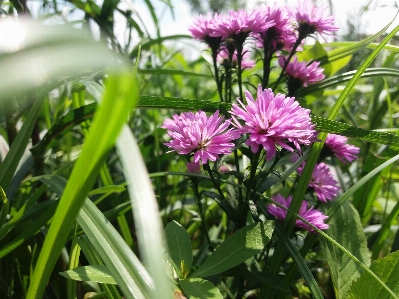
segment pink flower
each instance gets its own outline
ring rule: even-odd
[[[264,9],[265,20],[272,21],[276,24],[259,33],[254,35],[257,40],[256,46],[263,48],[266,43],[271,46],[275,51],[283,49],[286,50],[290,50],[296,41],[297,40],[292,23],[287,13],[286,7],[281,7],[276,5],[276,2],[273,7],[268,7]]]
[[[245,50],[243,53],[242,57],[241,66],[242,69],[250,69],[255,67],[255,61],[251,60],[249,56],[250,56],[250,52],[249,52]],[[222,48],[218,54],[217,59],[220,64],[223,65],[228,62],[228,51],[227,49],[222,47]],[[233,63],[232,67],[235,68],[237,67],[237,51],[235,51],[232,58],[233,59]]]
[[[238,99],[240,106],[233,104],[230,112],[238,129],[237,131],[242,134],[251,134],[246,142],[254,153],[258,152],[260,145],[267,151],[266,159],[270,160],[276,155],[276,144],[289,151],[295,151],[288,143],[292,143],[300,151],[300,144],[309,145],[313,142],[315,133],[314,126],[311,122],[310,115],[310,110],[300,107],[298,102],[292,97],[286,97],[282,94],[274,95],[271,89],[263,90],[260,84],[257,91],[257,100],[255,101],[249,91],[245,92],[246,98],[248,105],[245,105]],[[244,125],[240,124],[239,119],[244,120]]]
[[[215,12],[214,18],[208,17],[206,18],[201,15],[197,17],[194,21],[192,26],[189,27],[189,30],[194,38],[203,41],[208,44],[208,45],[215,54],[221,43],[221,37],[212,37],[210,36],[211,32],[213,32],[212,28],[210,26],[213,21],[213,20],[218,18],[218,14],[216,13]]]
[[[214,20],[210,26],[214,31],[209,36],[218,37],[222,37],[222,40],[232,36],[242,34],[246,35],[245,38],[252,32],[254,33],[264,31],[269,27],[274,25],[274,21],[266,21],[262,11],[258,10],[254,10],[250,12],[246,12],[245,10],[241,10],[237,11],[229,11],[229,15],[220,15],[216,18]]]
[[[201,173],[201,165],[198,161],[197,163],[195,162],[188,162],[186,163],[187,171],[190,173],[198,174]]]
[[[194,20],[193,25],[189,26],[189,30],[194,38],[200,40],[205,40],[205,39],[212,31],[213,30],[209,27],[210,23],[211,25],[212,19],[203,17],[204,16],[200,15]],[[215,17],[217,17],[217,14],[215,14]]]
[[[321,230],[328,229],[328,224],[324,223],[324,220],[328,218],[326,215],[319,210],[312,207],[308,208],[308,205],[306,201],[303,201],[299,210],[298,215],[300,216],[317,228]],[[280,207],[274,204],[268,204],[268,212],[274,216],[278,219],[283,220],[287,217],[287,211]],[[278,195],[272,197],[273,200],[288,209],[290,205],[292,200],[292,196],[288,196],[288,198],[284,198],[282,195],[278,194]],[[295,225],[301,228],[312,232],[314,229],[300,219],[297,219]]]
[[[231,141],[240,137],[236,130],[229,129],[230,121],[224,121],[224,117],[219,117],[219,110],[209,117],[202,110],[195,113],[191,112],[186,112],[179,115],[174,115],[172,119],[166,119],[161,127],[168,130],[168,135],[173,139],[168,143],[164,144],[180,154],[187,154],[194,153],[194,162],[198,163],[200,159],[204,165],[209,161],[207,160],[216,161],[219,154],[230,154],[232,149],[235,145]]]
[[[336,195],[340,189],[338,182],[334,180],[331,172],[328,166],[324,163],[318,163],[315,167],[312,173],[311,179],[308,186],[313,188],[315,192],[317,197],[320,201],[327,202],[327,200],[333,200]],[[305,162],[302,166],[298,168],[298,173],[302,173]]]
[[[325,75],[323,73],[324,69],[319,67],[320,62],[315,61],[309,64],[307,61],[299,62],[295,56],[293,60],[294,61],[290,61],[287,66],[285,71],[289,78],[289,80],[297,80],[299,85],[307,87],[309,85],[320,81],[324,79]],[[283,67],[286,61],[284,57],[280,56],[278,60],[280,66]]]
[[[339,135],[333,134],[328,134],[325,142],[325,146],[343,163],[351,162],[358,158],[357,157],[357,156],[361,149],[357,147],[346,143],[347,141],[347,137]]]
[[[290,13],[294,19],[298,22],[298,26],[299,36],[302,39],[309,35],[317,32],[321,35],[332,35],[334,31],[338,31],[338,27],[334,26],[334,16],[324,16],[324,13],[328,7],[323,5],[319,6],[314,5],[310,0],[306,0],[302,2],[298,1],[298,6],[296,10],[291,9]]]

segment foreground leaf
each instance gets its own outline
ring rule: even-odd
[[[80,267],[62,272],[60,272],[61,275],[67,278],[80,281],[92,281],[100,283],[109,284],[117,284],[115,280],[106,266],[100,265],[94,265],[92,266],[86,266]]]
[[[92,187],[109,150],[113,147],[123,124],[129,115],[138,97],[138,91],[136,79],[126,72],[119,75],[110,75],[107,82],[107,86],[102,103],[97,112],[83,147],[81,154],[78,159],[73,170],[60,200],[56,211],[53,218],[58,220],[52,222],[50,227],[37,262],[28,291],[27,298],[42,298],[48,280],[58,257],[69,235],[70,230],[88,193]]]
[[[188,279],[180,280],[180,285],[186,295],[191,299],[224,299],[220,292],[218,288],[213,285],[209,281],[198,278],[190,278]]]
[[[224,241],[215,251],[195,272],[190,275],[190,277],[207,277],[224,271],[234,267],[245,261],[249,258],[261,252],[270,240],[274,229],[274,221],[268,221],[251,224],[237,231],[229,238]]]
[[[350,290],[348,298],[351,299],[356,299],[360,298],[365,299],[372,299],[379,298],[377,299],[399,298],[393,294],[399,294],[399,251],[397,251],[384,258],[378,260],[372,263],[370,269],[372,271],[390,288],[392,292],[391,294],[385,289],[368,273],[364,272],[356,282],[354,282]]]
[[[165,234],[170,256],[175,268],[177,272],[181,278],[185,278],[191,266],[193,258],[192,253],[191,243],[189,235],[185,229],[179,224],[175,221],[171,221],[166,227],[165,230]]]
[[[332,238],[343,246],[348,250],[367,266],[369,266],[371,262],[366,240],[358,213],[349,202],[345,202],[329,221],[330,228],[326,233]],[[359,264],[354,261],[346,254],[325,239],[321,239],[322,250],[330,267],[336,298],[347,298],[348,292],[353,281],[357,279],[361,274],[362,270]]]

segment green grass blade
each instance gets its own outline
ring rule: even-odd
[[[275,230],[291,256],[307,284],[314,299],[323,299],[324,297],[321,292],[313,276],[305,262],[295,246],[291,242],[282,228],[278,223],[276,223]]]
[[[77,221],[82,228],[90,242],[95,249],[101,259],[109,269],[121,289],[128,298],[150,298],[150,289],[153,289],[153,283],[148,273],[120,235],[100,210],[88,199],[86,199],[77,217]],[[56,194],[60,195],[64,192],[66,183],[64,178],[56,176],[44,176],[39,179],[49,186]],[[98,262],[99,260],[95,254],[89,252],[87,259]],[[88,246],[82,248],[88,249]]]
[[[119,75],[110,75],[108,79],[107,86],[102,103],[94,119],[80,156],[77,161],[69,179],[54,216],[57,221],[52,223],[50,227],[41,252],[40,253],[28,291],[27,298],[42,298],[44,290],[56,261],[69,234],[71,228],[82,205],[87,194],[90,190],[95,180],[108,151],[112,148],[122,126],[138,98],[138,88],[136,80],[129,74],[123,73]]]
[[[117,142],[117,148],[123,168],[131,201],[137,236],[139,249],[143,262],[154,282],[155,290],[150,298],[171,298],[173,293],[167,273],[164,261],[164,255],[166,251],[163,230],[157,203],[151,182],[139,148],[129,128],[126,125],[122,130],[121,134]]]
[[[89,264],[94,265],[104,265],[103,261],[102,260],[93,246],[88,239],[86,235],[81,235],[76,238],[77,241],[83,252],[89,263]],[[117,289],[114,285],[109,285],[105,284],[100,287],[103,287],[109,299],[120,299],[121,297]]]
[[[38,98],[35,102],[29,112],[23,124],[21,129],[18,133],[10,149],[3,162],[0,166],[0,184],[3,189],[7,192],[9,186],[13,178],[19,162],[21,159],[30,140],[34,125],[38,116],[40,112],[42,101],[43,103],[43,98]]]

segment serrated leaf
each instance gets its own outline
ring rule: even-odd
[[[393,294],[399,294],[399,250],[389,255],[372,263],[370,269],[372,271],[389,287],[392,292],[391,294],[368,273],[364,272],[357,281],[353,283],[348,296],[349,299],[356,299],[360,298],[365,299],[376,299],[374,298],[382,299],[399,298]]]
[[[189,277],[206,277],[225,271],[238,265],[253,256],[261,252],[270,240],[274,229],[274,221],[267,221],[263,222],[260,222],[249,225],[235,232],[232,236],[225,240],[205,262],[194,272]]]
[[[368,267],[371,262],[366,240],[360,218],[352,204],[346,201],[329,221],[330,228],[326,233],[343,246]],[[347,298],[348,292],[353,281],[357,279],[361,274],[362,270],[359,264],[354,261],[346,254],[341,250],[323,238],[321,242],[323,252],[330,267],[336,298]]]
[[[58,273],[67,278],[80,281],[92,281],[100,283],[109,284],[117,284],[115,280],[112,276],[109,270],[106,266],[100,265],[94,265],[88,266],[78,267],[74,269]]]
[[[165,228],[165,234],[170,256],[176,270],[180,277],[184,278],[188,272],[185,272],[184,269],[181,269],[182,262],[184,262],[184,266],[187,271],[190,269],[193,260],[191,242],[189,235],[185,229],[181,225],[175,221],[171,221]]]
[[[220,292],[218,288],[213,285],[209,281],[198,278],[190,278],[188,279],[180,280],[179,282],[181,287],[186,295],[191,299],[224,299]]]

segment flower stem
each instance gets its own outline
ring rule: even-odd
[[[218,68],[217,65],[217,51],[212,51],[213,64],[214,68],[214,75],[218,91],[219,95],[220,101],[223,102],[222,87],[222,82],[220,81]]]

